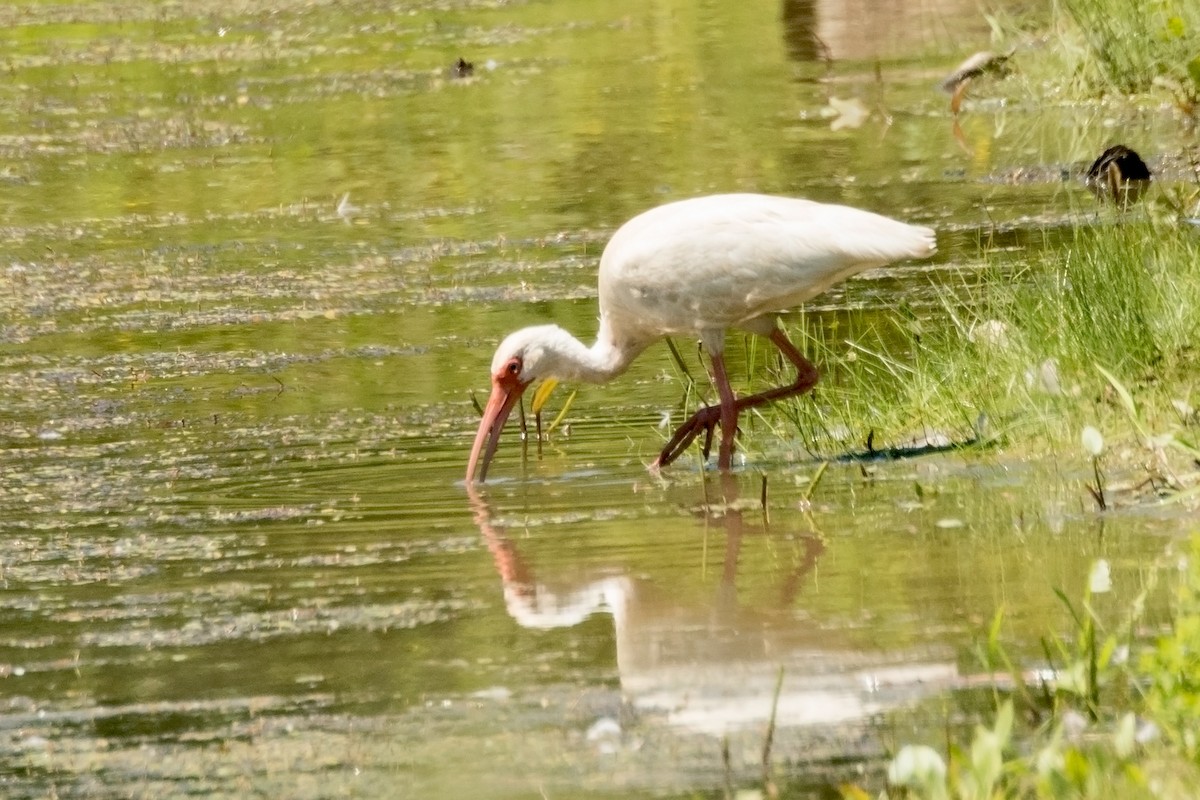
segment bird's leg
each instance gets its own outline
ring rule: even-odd
[[[769,402],[805,393],[814,387],[819,379],[819,372],[815,366],[804,357],[790,341],[782,329],[776,327],[768,337],[776,345],[783,354],[797,369],[797,376],[792,384],[778,387],[737,400],[737,410],[759,406]]]
[[[657,458],[650,466],[650,470],[656,470],[669,464],[678,458],[701,432],[706,433],[702,449],[703,457],[707,460],[711,446],[714,427],[721,421],[721,413],[724,406],[723,401],[721,404],[703,407],[676,429],[672,437]],[[721,357],[713,357],[714,381],[716,381],[716,373],[719,369],[727,388],[728,382]],[[736,426],[736,402],[735,400],[733,419]]]
[[[729,469],[738,414],[744,409],[755,407],[777,400],[807,392],[816,384],[819,378],[818,369],[795,348],[781,328],[775,328],[768,337],[797,369],[797,376],[793,383],[739,399],[734,399],[724,368],[723,360],[718,356],[713,359],[714,377],[722,402],[718,405],[708,406],[700,409],[679,427],[651,467],[660,468],[676,460],[702,431],[706,433],[704,454],[707,459],[714,426],[719,423],[722,428],[722,439],[718,463],[720,469]],[[733,401],[730,414],[726,401],[726,392]]]
[[[722,354],[717,352],[712,358],[714,380],[718,393],[720,414],[719,418],[722,431],[722,435],[718,453],[718,467],[721,471],[730,469],[737,425],[738,405],[727,375]],[[708,431],[711,437],[711,426]]]

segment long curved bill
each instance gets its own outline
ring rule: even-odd
[[[468,462],[465,481],[469,484],[474,480],[474,473],[482,451],[482,463],[480,467],[479,482],[485,481],[488,468],[497,448],[502,430],[511,412],[520,398],[525,387],[519,384],[511,388],[495,383],[482,417]],[[486,439],[486,449],[483,448]]]

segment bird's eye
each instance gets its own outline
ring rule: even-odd
[[[510,375],[516,376],[520,374],[522,367],[521,359],[513,358],[506,364],[505,371]]]

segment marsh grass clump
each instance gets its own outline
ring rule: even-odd
[[[1134,440],[1138,432],[1115,392],[1111,376],[1139,398],[1138,429],[1163,430],[1179,424],[1178,405],[1194,406],[1200,371],[1200,236],[1171,223],[1146,219],[1077,228],[1069,242],[1034,253],[1019,267],[995,261],[979,281],[938,287],[944,305],[936,325],[899,314],[850,335],[809,340],[809,349],[826,372],[812,397],[786,405],[784,413],[810,451],[825,456],[859,447],[896,448],[937,439],[951,445],[997,440],[1031,454],[1078,449],[1078,432],[1087,424],[1114,431],[1115,452],[1123,429]]]
[[[1193,105],[1200,96],[1200,5],[1190,0],[1062,0],[1060,8],[1069,18],[1084,43],[1085,58],[1079,59],[1076,74],[1089,88],[1132,93],[1147,91],[1155,80],[1167,81],[1185,93]]]
[[[1076,229],[1071,243],[1063,250],[1043,253],[1040,264],[1031,266],[1026,275],[1028,283],[1005,294],[1012,322],[1023,327],[1030,348],[1041,349],[1070,368],[1088,368],[1097,362],[1119,373],[1149,378],[1186,356],[1200,322],[1200,309],[1180,309],[1189,296],[1198,294],[1193,283],[1198,273],[1191,261],[1198,251],[1181,232],[1164,225],[1145,222]]]
[[[998,10],[988,15],[994,49],[1011,52],[1008,86],[1022,102],[1034,98],[1075,101],[1114,95],[1131,99],[1166,92],[1181,111],[1192,117],[1200,110],[1200,5],[1188,0],[1059,0],[1047,7],[1014,12]]]

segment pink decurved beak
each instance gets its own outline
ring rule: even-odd
[[[488,468],[497,448],[502,430],[512,410],[519,400],[528,383],[522,383],[516,380],[494,380],[493,389],[486,406],[474,442],[467,466],[466,481],[469,485],[474,479],[474,473],[482,451],[482,462],[478,479],[481,483],[485,481]],[[488,444],[484,450],[485,438]]]

